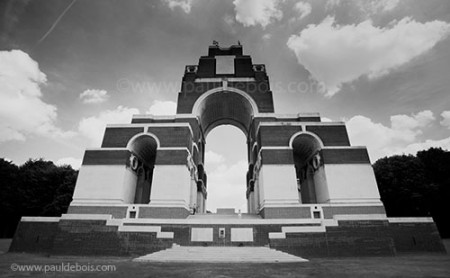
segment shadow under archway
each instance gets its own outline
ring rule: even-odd
[[[130,166],[131,170],[135,173],[136,177],[136,186],[134,199],[134,203],[139,204],[148,204],[150,201],[151,188],[153,176],[153,172],[156,158],[158,144],[156,140],[152,137],[148,135],[143,134],[135,138],[129,143],[128,148],[132,155],[130,159]]]
[[[237,93],[225,90],[223,91],[216,92],[208,96],[199,103],[197,112],[202,129],[205,137],[215,127],[224,124],[234,125],[243,131],[248,138],[248,133],[250,129],[255,112],[249,100],[243,96]]]
[[[297,179],[297,184],[301,203],[318,203],[318,195],[326,185],[325,176],[323,170],[323,165],[320,154],[321,144],[315,137],[309,134],[304,133],[296,136],[292,142],[293,155]]]

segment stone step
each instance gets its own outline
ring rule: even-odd
[[[262,219],[260,215],[254,214],[250,214],[246,213],[238,214],[237,213],[233,214],[220,214],[214,213],[200,214],[198,213],[193,215],[189,215],[187,219]]]
[[[309,260],[266,247],[207,247],[179,246],[175,245],[171,248],[136,258],[132,261],[141,262],[214,262],[218,263],[243,262],[266,263],[287,262],[306,262]]]

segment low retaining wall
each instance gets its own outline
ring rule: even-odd
[[[46,218],[24,219],[20,222],[10,248],[10,252],[26,252],[73,255],[131,256],[148,254],[168,248],[174,243],[187,246],[263,246],[269,244],[271,248],[304,257],[347,256],[393,256],[398,253],[407,252],[434,252],[445,253],[445,248],[440,238],[434,222],[377,219],[361,220],[344,220],[304,223],[286,220],[286,222],[273,220],[271,224],[265,220],[258,224],[233,223],[222,224],[194,223],[184,220],[177,224],[164,221],[158,223],[157,219],[144,221],[136,220],[127,222],[102,215],[91,215],[85,219],[77,219],[70,214],[60,219],[43,220]],[[243,240],[231,238],[232,230],[244,232],[234,234],[245,239]],[[193,236],[193,228],[199,237]]]

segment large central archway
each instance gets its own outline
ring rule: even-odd
[[[205,151],[209,150],[207,143],[210,138],[209,134],[213,129],[215,132],[217,127],[225,125],[231,125],[241,130],[244,134],[244,138],[238,135],[234,137],[240,137],[244,146],[244,151],[235,148],[234,151],[243,152],[239,160],[235,161],[235,165],[225,165],[222,173],[212,172],[212,165],[206,165],[208,161],[204,159],[201,167],[206,172],[218,175],[227,175],[227,171],[233,170],[242,175],[241,179],[232,179],[237,181],[241,180],[242,185],[236,185],[242,187],[242,196],[241,200],[245,200],[245,196],[247,187],[245,172],[248,168],[251,145],[249,135],[254,115],[258,112],[256,103],[244,92],[234,88],[222,88],[224,87],[211,90],[202,95],[196,102],[193,108],[193,112],[198,118],[203,136],[203,142],[200,143],[205,145],[203,152],[203,158],[205,158]],[[233,149],[229,142],[233,142],[232,138],[227,134],[222,133],[219,138],[224,146]],[[224,188],[217,188],[213,183],[219,183],[219,180],[215,181],[214,178],[208,180],[213,192],[220,192]],[[242,205],[233,204],[232,206],[239,210],[246,211]],[[219,207],[207,205],[207,207]]]

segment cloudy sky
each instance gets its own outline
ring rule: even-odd
[[[434,146],[450,149],[450,0],[382,0],[378,1],[340,0],[305,1],[283,0],[237,0],[231,1],[182,0],[128,1],[82,0],[12,1],[1,0],[0,5],[0,155],[20,165],[29,158],[45,158],[62,164],[69,163],[78,168],[85,148],[99,146],[106,123],[128,123],[134,113],[171,114],[175,112],[176,100],[185,64],[197,64],[199,56],[206,55],[208,46],[215,39],[224,47],[241,41],[245,53],[251,55],[254,63],[265,63],[269,74],[277,113],[320,112],[327,120],[346,121],[352,145],[367,145],[372,162],[387,155],[415,152]],[[212,131],[207,139],[207,166],[209,189],[208,207],[213,210],[217,207],[245,207],[245,135],[235,127],[221,126]]]

